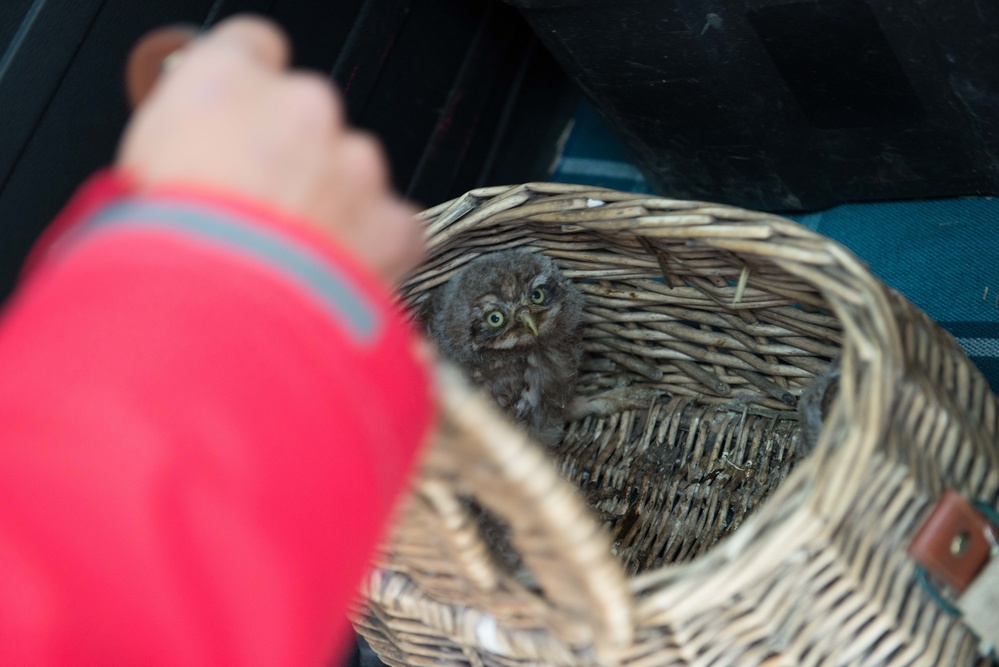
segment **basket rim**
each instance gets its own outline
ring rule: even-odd
[[[692,238],[699,247],[770,265],[816,288],[843,329],[840,362],[843,388],[832,409],[832,427],[824,430],[813,452],[732,535],[690,563],[670,565],[629,578],[620,573],[626,584],[627,629],[639,621],[674,622],[683,615],[694,616],[708,606],[691,593],[712,586],[716,596],[732,594],[759,570],[773,568],[776,560],[770,544],[778,541],[786,553],[821,537],[848,512],[841,499],[863,494],[863,479],[853,471],[875,465],[879,439],[885,428],[892,387],[898,385],[906,363],[902,353],[902,337],[895,311],[900,301],[919,312],[871,274],[854,254],[839,243],[784,217],[721,204],[628,193],[593,186],[555,183],[528,183],[475,189],[424,211],[418,217],[427,224],[429,259],[402,284],[403,298],[410,300],[461,265],[458,260],[448,260],[445,252],[465,235],[491,223],[507,227],[524,220],[555,232],[596,231],[603,235],[628,234],[655,243],[662,239]],[[634,635],[619,630],[621,621],[604,619],[598,662],[615,662]],[[482,449],[502,447],[500,440],[473,444],[463,457],[497,456]],[[462,385],[445,380],[442,392],[463,391]],[[606,560],[621,568],[611,555],[609,539],[606,544]],[[445,417],[460,421],[460,414]]]

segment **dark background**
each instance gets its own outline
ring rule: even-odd
[[[268,15],[286,28],[295,46],[295,65],[328,73],[344,91],[349,120],[379,135],[386,146],[395,186],[418,203],[434,205],[479,186],[545,179],[555,157],[558,140],[574,112],[578,94],[514,8],[495,0],[161,0],[1,0],[0,5],[0,301],[9,294],[28,248],[84,178],[112,160],[117,139],[128,115],[123,86],[123,65],[134,42],[150,29],[174,22],[206,27],[234,13],[251,12]]]
[[[112,159],[116,139],[127,117],[121,73],[130,47],[149,29],[178,21],[206,27],[235,12],[268,14],[288,31],[296,48],[296,65],[327,73],[343,90],[350,120],[384,140],[396,187],[419,204],[434,205],[478,186],[547,179],[582,91],[603,123],[624,143],[650,190],[672,197],[712,201],[777,212],[812,211],[850,202],[892,201],[999,194],[999,5],[984,2],[862,0],[369,0],[3,0],[0,4],[0,301],[9,293],[27,249],[83,178]]]
[[[653,190],[678,198],[721,202],[758,210],[785,212],[821,209],[842,203],[999,194],[999,2],[928,0],[508,0],[519,7],[542,40],[593,103],[598,113],[633,151],[633,158]]]

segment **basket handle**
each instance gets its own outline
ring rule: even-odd
[[[437,440],[428,454],[415,493],[424,510],[423,533],[430,527],[442,556],[455,565],[468,586],[448,586],[447,596],[494,616],[499,630],[536,627],[554,635],[574,651],[592,652],[598,664],[614,664],[619,651],[631,642],[633,600],[622,567],[612,555],[609,538],[589,512],[573,486],[561,479],[540,446],[508,421],[478,392],[472,389],[459,371],[443,364],[438,373],[441,421]],[[480,531],[481,524],[468,500],[509,525],[509,541],[536,585],[527,584],[500,565]],[[411,570],[414,580],[421,576]]]

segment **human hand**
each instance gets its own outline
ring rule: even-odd
[[[321,76],[288,70],[289,48],[286,37],[271,24],[258,18],[239,17],[227,20],[185,48],[175,67],[170,68],[135,112],[120,145],[116,165],[131,174],[140,188],[182,184],[210,187],[245,196],[296,215],[324,231],[390,284],[396,282],[421,259],[423,251],[422,227],[413,219],[414,209],[391,192],[385,158],[376,139],[345,126],[341,101],[330,82]]]

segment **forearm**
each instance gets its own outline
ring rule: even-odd
[[[113,180],[84,195],[32,259],[32,269],[0,322],[0,434],[4,463],[0,470],[0,663],[88,662],[150,664],[315,664],[333,649],[336,630],[431,421],[427,374],[413,355],[413,337],[379,285],[340,251],[278,214],[233,201],[176,191],[131,198]]]

